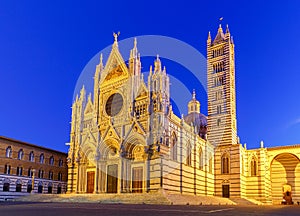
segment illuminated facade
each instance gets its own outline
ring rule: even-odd
[[[68,163],[68,193],[141,193],[162,190],[174,193],[223,196],[224,197],[253,199],[265,203],[281,201],[284,192],[299,200],[300,184],[296,180],[300,171],[299,159],[300,149],[299,145],[287,147],[263,148],[248,150],[240,144],[237,134],[235,85],[235,72],[234,43],[228,27],[224,35],[221,25],[213,41],[209,33],[207,44],[208,116],[200,114],[200,104],[194,91],[188,104],[188,113],[179,117],[173,113],[170,100],[169,77],[158,56],[154,62],[154,66],[150,68],[150,72],[146,83],[141,72],[141,62],[135,39],[127,65],[119,52],[116,33],[111,52],[104,66],[101,54],[100,62],[96,67],[94,79],[94,93],[87,95],[84,86],[72,105],[72,117]],[[277,174],[285,170],[286,176]]]

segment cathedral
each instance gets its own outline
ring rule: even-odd
[[[141,71],[141,61],[136,39],[133,43],[133,47],[130,51],[130,58],[126,63],[118,49],[118,35],[114,33],[114,42],[108,59],[105,65],[101,54],[100,61],[95,70],[93,94],[87,94],[83,86],[73,103],[70,138],[70,146],[68,154],[68,193],[149,193],[163,190],[172,193],[213,196],[232,198],[242,198],[263,203],[279,203],[283,202],[290,204],[294,201],[300,200],[300,145],[265,148],[263,142],[259,149],[247,149],[246,145],[240,144],[237,134],[236,103],[235,74],[235,53],[234,42],[228,27],[223,31],[221,24],[214,38],[208,33],[207,46],[207,72],[208,112],[207,116],[200,112],[200,104],[194,90],[188,105],[188,113],[179,117],[173,113],[170,97],[170,86],[168,74],[159,57],[155,59],[146,81]]]

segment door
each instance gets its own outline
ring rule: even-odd
[[[290,185],[287,184],[283,186],[283,204],[289,204],[289,205],[293,204],[292,197],[292,189],[291,185]]]
[[[94,191],[94,183],[95,173],[94,171],[91,171],[87,172],[87,193],[93,193]]]
[[[107,170],[107,193],[117,193],[118,175],[118,165],[108,165]]]
[[[42,193],[43,191],[43,187],[44,186],[40,185],[38,187],[38,193]]]
[[[133,168],[132,173],[132,192],[135,193],[142,193],[143,183],[143,168],[141,167],[135,167],[137,168]]]
[[[48,193],[51,194],[52,192],[52,186],[48,186]]]
[[[31,183],[27,185],[27,192],[30,193],[31,193],[32,189],[32,184]]]
[[[57,194],[61,194],[61,186],[58,186],[57,189]]]
[[[21,184],[17,184],[16,187],[16,192],[21,192],[22,186]]]
[[[226,198],[229,198],[230,196],[230,189],[229,185],[222,185],[222,196]]]

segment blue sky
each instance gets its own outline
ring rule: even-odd
[[[215,36],[219,23],[219,17],[224,17],[222,25],[229,24],[231,33],[234,37],[236,53],[236,76],[238,132],[242,143],[247,143],[248,148],[258,147],[260,140],[264,140],[266,147],[300,143],[300,102],[299,98],[300,88],[300,39],[300,2],[296,1],[191,1],[143,1],[91,1],[87,2],[69,1],[50,1],[46,2],[30,1],[0,1],[0,92],[1,96],[0,117],[0,134],[6,136],[63,151],[67,151],[65,144],[69,139],[71,108],[74,88],[79,75],[89,60],[102,49],[110,45],[113,41],[112,32],[121,31],[120,40],[141,35],[160,35],[172,37],[188,43],[206,56],[206,42],[208,30]],[[169,73],[180,73],[180,67],[172,65],[172,62],[162,59]],[[206,112],[204,96],[199,95],[202,111]],[[146,58],[143,67],[148,68],[150,63]],[[183,81],[187,78],[182,76]],[[190,90],[195,87],[189,86]]]

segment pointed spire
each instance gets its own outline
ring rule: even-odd
[[[138,54],[137,44],[137,40],[138,39],[134,38],[134,45],[130,52],[130,58],[137,58],[139,53]]]
[[[222,32],[223,33],[222,25],[220,23],[219,25],[218,32]]]
[[[150,70],[149,75],[150,77],[152,74],[152,65],[150,65],[150,66],[149,72]]]
[[[188,114],[196,112],[194,113],[200,113],[200,103],[196,98],[196,93],[194,88],[192,94],[192,99],[188,104]]]
[[[160,72],[161,70],[161,62],[159,58],[159,56],[157,53],[157,57],[154,63],[154,72]]]
[[[225,36],[228,41],[230,38],[230,33],[229,28],[227,23],[226,27],[226,31]]]
[[[219,26],[217,34],[213,42],[215,44],[217,44],[224,41],[225,37],[225,34],[224,36],[223,30],[221,24],[219,24]]]
[[[226,26],[226,34],[229,33],[230,33],[228,23]]]
[[[83,85],[81,89],[80,93],[84,93],[85,91],[85,86]]]
[[[194,101],[196,98],[196,96],[195,89],[193,89],[192,98]]]
[[[82,88],[80,91],[80,99],[84,99],[86,94],[85,88],[84,84]]]
[[[210,46],[211,44],[211,34],[209,30],[208,35],[207,42],[207,46]]]
[[[103,53],[101,53],[100,56],[100,60],[99,65],[103,65]]]
[[[133,50],[130,50],[130,59],[134,58],[133,57]]]
[[[93,94],[89,93],[88,98],[89,101],[91,101],[92,97],[92,95]]]
[[[231,43],[234,44],[233,36],[231,36]]]
[[[136,50],[137,46],[137,38],[135,36],[134,41],[134,47]]]

